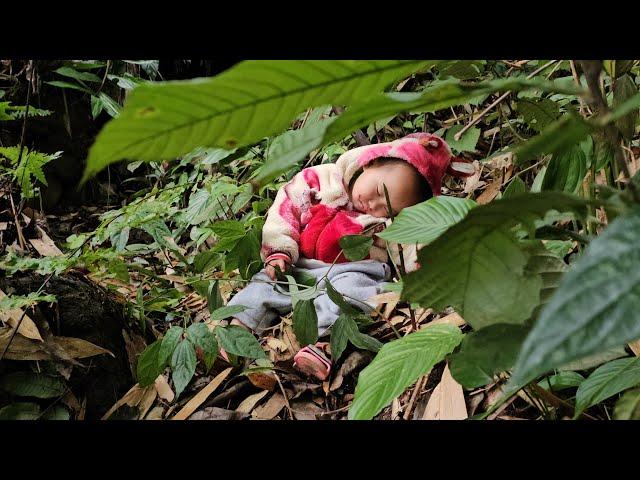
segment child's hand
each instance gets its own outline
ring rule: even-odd
[[[278,267],[283,274],[289,265],[287,261],[283,259],[274,259],[269,262],[265,267],[266,273],[271,280],[276,280],[276,272],[275,267]]]

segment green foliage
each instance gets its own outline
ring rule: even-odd
[[[236,355],[258,359],[267,357],[258,342],[252,333],[239,326],[231,325],[227,327],[216,327],[215,332],[217,336],[218,342],[226,352]]]
[[[58,397],[62,396],[66,390],[65,382],[59,377],[55,377],[43,374],[39,374],[24,371],[26,372],[14,372],[9,374],[5,374],[0,380],[0,388],[13,395],[23,397],[34,397],[44,399]]]
[[[434,365],[439,362],[459,344],[462,339],[462,335],[458,328],[450,325],[434,325],[385,344],[371,364],[366,367],[360,374],[353,402],[349,410],[349,419],[357,419],[364,420],[372,418],[421,376],[429,372]]]
[[[578,417],[584,410],[608,398],[629,388],[636,386],[640,383],[640,358],[634,357],[615,360],[598,368],[580,385],[576,394],[576,404],[574,418]]]
[[[160,339],[147,346],[138,359],[137,366],[137,379],[139,384],[144,387],[153,384],[155,380],[164,370],[166,364],[166,360],[161,360],[160,353],[163,341],[163,339]]]
[[[587,171],[587,165],[585,153],[578,144],[569,149],[553,155],[551,160],[548,165],[547,170],[542,185],[542,190],[553,190],[564,191],[568,193],[576,193],[580,190],[582,183]]]
[[[57,300],[54,295],[43,295],[36,292],[32,292],[25,296],[19,295],[14,295],[6,296],[0,300],[0,311],[27,308],[32,306],[39,302],[56,302]]]
[[[460,221],[419,252],[418,261],[424,267],[404,277],[403,299],[441,310],[452,305],[470,325],[477,329],[496,323],[522,323],[527,320],[539,302],[542,283],[540,276],[526,269],[531,253],[521,247],[520,241],[511,230],[516,224],[521,224],[531,230],[536,219],[541,218],[550,210],[585,212],[586,202],[578,198],[559,193],[548,192],[543,194],[523,194],[474,208]],[[483,288],[473,288],[480,284]]]
[[[373,238],[369,236],[359,235],[346,235],[340,238],[339,243],[346,258],[351,261],[357,261],[361,260],[367,256],[373,243]]]
[[[640,388],[636,388],[625,393],[617,402],[615,406],[613,417],[616,420],[640,420]]]
[[[19,185],[24,198],[32,198],[37,195],[33,187],[33,181],[32,177],[34,177],[43,184],[47,186],[47,181],[42,168],[46,164],[60,157],[62,151],[49,155],[35,151],[31,151],[25,147],[22,150],[22,155],[20,158],[20,146],[13,147],[0,147],[0,155],[6,157],[14,168],[10,170],[13,174],[14,179]]]
[[[102,130],[90,152],[84,178],[91,176],[109,164],[124,158],[150,161],[168,159],[181,155],[198,146],[210,146],[229,148],[244,146],[283,130],[303,108],[328,104],[349,104],[379,92],[391,82],[426,66],[425,62],[403,61],[245,61],[213,78],[141,85],[132,92],[121,115]]]
[[[194,345],[190,342],[186,340],[180,340],[173,352],[171,359],[172,376],[177,398],[188,384],[195,373],[197,360]]]
[[[218,347],[215,335],[204,323],[194,323],[187,328],[187,337],[194,345],[202,350],[204,354],[205,367],[209,370],[212,366],[218,353]]]
[[[502,195],[502,198],[508,198],[522,193],[526,193],[526,185],[520,177],[514,177],[505,189]]]
[[[333,362],[338,361],[347,346],[347,342],[351,342],[355,347],[375,352],[378,352],[383,344],[374,338],[359,331],[358,325],[352,316],[344,313],[343,312],[332,326],[331,332],[330,342]]]
[[[560,113],[559,107],[557,103],[547,98],[533,100],[527,99],[519,99],[516,105],[516,109],[523,117],[529,127],[539,132],[543,131],[546,127],[559,117]]]
[[[390,226],[378,235],[384,240],[402,243],[412,243],[429,244],[449,228],[462,220],[469,211],[477,205],[473,200],[442,196],[437,196],[417,205],[403,209]]]
[[[629,214],[615,220],[604,233],[590,243],[584,254],[564,276],[556,292],[542,311],[538,320],[524,344],[514,372],[517,381],[523,381],[560,365],[640,338],[640,324],[636,321],[639,293],[640,250],[636,239],[640,232],[640,209],[636,208]]]
[[[455,136],[463,127],[463,125],[456,125],[447,130],[445,137],[445,140],[452,149],[454,153],[467,152],[473,152],[479,139],[481,132],[479,128],[473,127],[464,133],[459,140],[455,140]]]
[[[626,74],[616,79],[613,89],[613,104],[614,108],[624,104],[624,102],[634,97],[633,96],[638,94],[638,88],[630,75]],[[627,140],[631,140],[634,135],[639,116],[639,112],[637,108],[634,108],[627,114],[616,121],[616,126]]]
[[[554,375],[547,377],[539,382],[537,383],[541,388],[550,389],[554,391],[560,391],[571,388],[579,387],[584,380],[585,380],[583,376],[576,372],[570,371],[566,371],[564,372],[560,372]]]
[[[479,331],[467,334],[462,341],[459,351],[449,356],[448,360],[452,377],[464,387],[469,389],[486,385],[494,380],[494,375],[512,368],[529,329],[520,325],[498,324],[493,324]]]
[[[315,344],[318,338],[318,320],[314,302],[311,298],[310,300],[299,300],[296,304],[293,310],[293,330],[298,342],[302,345],[311,345]]]

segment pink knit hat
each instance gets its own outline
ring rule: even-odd
[[[360,169],[377,158],[383,157],[400,159],[406,161],[417,169],[419,173],[425,177],[429,184],[434,196],[440,195],[442,179],[446,173],[455,176],[465,177],[474,174],[474,168],[470,162],[454,157],[447,143],[437,135],[426,133],[413,133],[391,142],[375,144],[359,147],[340,156],[345,157],[343,161],[355,161]]]

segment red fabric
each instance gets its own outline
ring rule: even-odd
[[[328,263],[332,263],[340,251],[339,241],[342,236],[362,233],[364,228],[353,218],[359,214],[355,212],[335,209],[323,204],[319,204],[310,208],[312,218],[300,235],[300,253],[307,258],[320,260]],[[336,263],[343,263],[349,261],[341,254]]]

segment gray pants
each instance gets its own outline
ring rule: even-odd
[[[260,335],[265,328],[271,327],[278,315],[288,314],[292,309],[291,296],[277,291],[264,269],[253,276],[249,284],[229,301],[227,305],[243,305],[249,308],[234,317]],[[370,312],[374,308],[365,301],[382,292],[382,283],[390,279],[390,269],[388,265],[374,260],[361,260],[363,261],[335,264],[330,270],[328,276],[329,282],[338,292],[352,298],[344,298],[347,302],[366,312]],[[340,315],[340,308],[330,300],[326,293],[322,293],[313,300],[318,318],[318,335],[323,336]],[[294,272],[302,272],[318,280],[326,274],[331,265],[318,260],[300,258],[297,265],[292,268]],[[325,279],[318,286],[318,290],[325,290]]]

